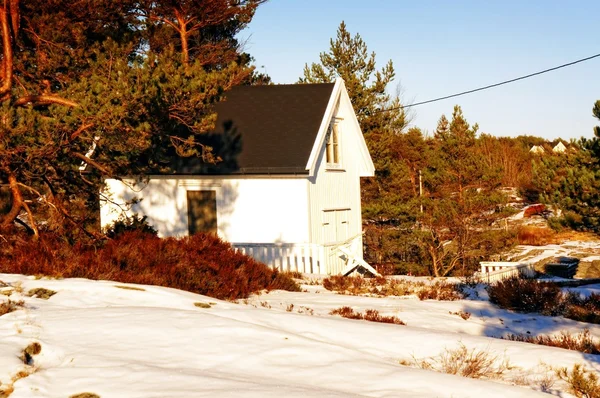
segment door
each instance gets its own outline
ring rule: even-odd
[[[201,191],[187,191],[188,219],[188,231],[190,236],[201,232],[217,234],[217,216],[216,191],[212,190],[205,190]]]
[[[323,220],[322,224],[323,230],[324,243],[332,243],[346,241],[349,237],[349,209],[339,209],[334,210],[323,210]]]

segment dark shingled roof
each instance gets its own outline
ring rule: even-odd
[[[216,105],[217,119],[215,131],[206,136],[206,143],[213,147],[213,152],[224,160],[216,165],[207,165],[197,158],[179,158],[173,163],[175,174],[271,174],[308,173],[305,169],[334,86],[330,84],[310,84],[243,86],[236,87],[227,93],[225,101]]]

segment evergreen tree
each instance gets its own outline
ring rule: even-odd
[[[418,219],[423,228],[419,231],[419,241],[423,251],[428,254],[431,274],[437,276],[445,276],[461,267],[464,274],[471,267],[489,238],[481,232],[501,215],[494,210],[505,200],[497,190],[500,179],[499,170],[488,166],[478,151],[476,135],[478,128],[476,124],[471,127],[465,118],[460,107],[456,105],[449,123],[445,117],[441,117],[434,138],[431,142],[432,151],[425,177],[427,194],[423,201],[424,210]]]
[[[247,65],[248,57],[240,52],[234,37],[250,20],[259,1],[197,0],[184,1],[82,0],[74,7],[65,0],[13,0],[0,7],[0,33],[2,37],[2,69],[0,91],[0,183],[9,186],[10,198],[7,210],[0,214],[0,228],[6,228],[17,222],[24,224],[37,236],[36,218],[41,217],[49,227],[61,229],[67,224],[90,233],[86,223],[94,220],[102,178],[126,174],[165,170],[167,156],[174,152],[187,156],[201,156],[207,161],[215,161],[208,146],[203,145],[202,134],[211,128],[215,118],[211,107],[230,87],[251,79],[252,69]],[[23,211],[28,218],[26,223],[17,218]]]
[[[343,79],[362,130],[365,135],[377,130],[384,130],[396,132],[402,131],[408,123],[405,112],[400,108],[393,111],[379,112],[383,109],[390,109],[401,105],[398,97],[392,100],[386,89],[396,76],[391,59],[380,71],[376,69],[375,52],[369,54],[367,46],[358,33],[353,37],[347,29],[346,24],[342,21],[338,29],[336,39],[331,39],[329,52],[320,53],[320,63],[314,63],[310,66],[305,65],[303,77],[299,79],[299,83],[322,83],[333,82],[338,76]]]

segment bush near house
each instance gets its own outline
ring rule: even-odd
[[[577,293],[572,292],[564,293],[556,284],[549,282],[540,282],[536,280],[512,278],[506,279],[488,287],[489,298],[491,302],[503,308],[521,312],[536,312],[550,316],[561,316],[582,322],[600,324],[600,294],[592,294],[587,297],[582,297]]]
[[[39,243],[15,239],[11,244],[0,246],[0,272],[59,277],[77,277],[110,280],[120,282],[166,286],[206,295],[220,299],[232,300],[247,297],[251,294],[265,289],[270,290],[278,289],[298,291],[299,287],[292,279],[247,256],[237,252],[227,243],[210,234],[199,234],[183,239],[168,238],[162,239],[150,234],[135,231],[122,233],[114,239],[97,246],[72,245],[56,236],[44,235]]]

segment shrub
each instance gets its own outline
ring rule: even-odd
[[[491,302],[503,308],[523,312],[538,312],[544,315],[555,316],[560,315],[581,322],[600,324],[600,294],[592,294],[585,298],[574,292],[564,293],[556,284],[549,282],[539,282],[535,280],[512,278],[506,279],[488,287],[489,298]]]
[[[50,235],[44,236],[40,242],[26,241],[14,244],[9,247],[0,246],[0,272],[59,277],[77,277],[93,279],[112,280],[117,282],[165,286],[185,290],[218,298],[231,300],[247,297],[251,294],[263,290],[281,289],[299,291],[299,286],[290,278],[247,256],[236,251],[228,244],[212,234],[197,234],[188,238],[179,239],[171,238],[161,239],[151,234],[135,231],[122,233],[114,239],[97,246],[71,245],[63,240]]]
[[[422,360],[415,360],[418,366],[424,369],[428,369],[450,374],[458,375],[471,378],[487,378],[489,379],[501,377],[504,372],[511,369],[509,362],[506,358],[501,360],[496,356],[486,351],[474,349],[469,350],[464,344],[460,343],[458,348],[454,349],[446,349],[443,353],[436,357]]]
[[[23,307],[24,307],[24,302],[23,300],[17,301],[13,301],[9,299],[6,302],[0,303],[0,316],[4,315],[11,312],[15,311]]]
[[[430,285],[424,285],[421,289],[417,294],[420,300],[425,300],[429,299],[436,300],[453,301],[463,299],[465,296],[463,289],[460,285],[444,282],[437,282]]]
[[[367,309],[364,314],[354,311],[351,307],[345,306],[333,310],[329,313],[332,315],[339,315],[345,318],[352,319],[361,320],[365,320],[373,322],[387,323],[401,325],[406,325],[403,321],[398,318],[394,316],[384,316],[380,315],[378,311],[374,309]]]
[[[575,364],[572,370],[569,372],[567,368],[562,368],[557,371],[557,375],[563,380],[567,382],[569,386],[569,390],[578,398],[600,398],[600,383],[597,374],[593,371],[589,371],[580,364]]]
[[[546,336],[542,335],[538,336],[510,334],[504,338],[508,340],[524,342],[547,346],[556,347],[597,355],[600,354],[600,343],[595,342],[587,328],[583,332],[574,335],[567,332],[563,332],[557,336]]]
[[[416,295],[422,300],[428,299],[441,300],[456,300],[464,298],[463,285],[444,282],[439,282],[429,285],[423,282],[417,282],[398,279],[388,279],[381,277],[367,279],[359,276],[353,277],[347,277],[338,275],[329,277],[323,280],[323,285],[325,289],[342,294],[360,295],[363,294],[381,296],[397,296]]]
[[[24,364],[28,365],[32,365],[33,363],[33,357],[41,352],[42,348],[39,342],[34,342],[30,344],[23,350],[21,358]]]
[[[555,235],[554,231],[548,228],[544,228],[532,226],[522,226],[518,228],[517,237],[519,244],[524,245],[540,246],[545,245],[551,243]]]
[[[54,291],[49,289],[43,288],[35,288],[28,291],[27,295],[31,297],[35,296],[38,298],[42,299],[47,300],[57,292]]]
[[[105,228],[105,235],[111,239],[117,238],[127,232],[133,232],[135,231],[152,235],[157,236],[158,234],[157,230],[153,227],[147,222],[147,216],[139,217],[136,213],[130,217],[126,217],[117,220],[111,225]]]
[[[555,284],[548,282],[539,282],[535,280],[515,278],[510,278],[498,282],[488,287],[489,301],[503,308],[509,309],[521,312],[538,312],[547,315],[557,315],[562,312],[560,299],[562,294],[560,288]]]

